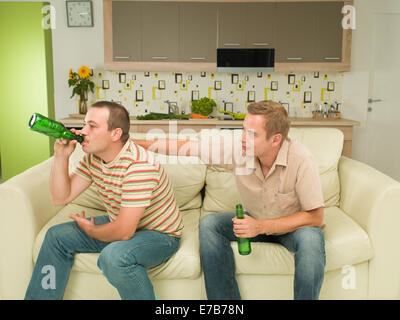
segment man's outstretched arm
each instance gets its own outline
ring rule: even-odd
[[[199,141],[187,140],[166,139],[144,140],[140,140],[132,139],[135,143],[150,151],[167,155],[192,156],[199,157],[200,154],[199,149]]]

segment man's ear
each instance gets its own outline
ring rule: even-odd
[[[273,141],[272,139],[273,146],[279,146],[281,144],[282,138],[282,134],[278,133],[279,134],[275,134],[273,137]]]
[[[123,133],[121,128],[115,128],[117,129],[113,129],[111,133],[111,137],[114,142],[120,140],[120,139],[122,135],[122,133]]]

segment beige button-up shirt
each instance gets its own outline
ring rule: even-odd
[[[224,159],[226,163],[216,163],[213,161],[207,162],[211,165],[232,169],[235,175],[236,183],[244,210],[248,211],[255,219],[267,219],[284,217],[300,211],[307,211],[321,207],[324,207],[324,203],[317,162],[311,152],[303,145],[299,142],[288,138],[282,144],[276,159],[266,177],[264,177],[259,160],[253,157],[245,163],[238,164],[237,158],[233,156],[232,164],[226,164],[227,154],[233,148],[227,148],[221,144],[221,153],[220,160]],[[233,143],[241,143],[237,141]]]

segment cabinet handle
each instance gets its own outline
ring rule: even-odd
[[[207,58],[203,57],[192,57],[189,59],[194,60],[204,60]]]
[[[129,56],[114,56],[114,59],[128,59],[131,57]]]
[[[240,43],[224,43],[224,46],[240,46]]]
[[[324,57],[324,60],[339,60],[342,58],[336,57]]]
[[[169,57],[161,56],[156,56],[152,57],[152,59],[157,60],[167,60],[168,58]]]
[[[271,44],[267,43],[260,43],[254,42],[256,43],[252,43],[252,45],[257,46],[267,46]]]
[[[301,57],[287,57],[286,60],[293,61],[299,61],[304,59]]]

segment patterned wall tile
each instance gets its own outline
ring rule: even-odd
[[[322,73],[318,72],[308,73],[265,73],[261,72],[241,73],[179,72],[122,72],[95,70],[93,80],[97,86],[91,102],[102,100],[118,101],[124,105],[132,115],[141,115],[151,112],[168,113],[166,100],[177,102],[181,112],[190,113],[191,101],[206,97],[212,98],[216,101],[218,108],[222,109],[226,106],[235,112],[242,113],[246,112],[247,105],[253,101],[270,100],[281,102],[292,117],[310,117],[318,104],[326,102],[331,103],[342,102],[342,73]]]

